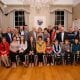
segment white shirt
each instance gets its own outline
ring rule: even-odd
[[[21,31],[21,35],[24,36],[24,31]]]
[[[61,39],[63,43],[64,40],[64,32],[61,33]]]
[[[27,48],[27,42],[24,43],[26,44],[21,43],[20,45],[19,43],[19,52],[24,52]]]
[[[33,32],[34,36],[35,40],[37,36],[36,37],[36,32]]]
[[[12,40],[11,33],[8,33],[10,40],[11,42]]]

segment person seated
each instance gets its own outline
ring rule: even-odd
[[[5,37],[2,37],[2,40],[0,44],[0,53],[1,61],[4,63],[5,67],[10,67],[9,58],[8,60],[9,51],[10,47],[8,42],[7,42]]]
[[[43,55],[45,54],[46,48],[46,43],[42,40],[42,36],[38,36],[38,39],[36,43],[36,51],[38,56],[38,60],[39,66],[42,66],[43,60]]]
[[[36,44],[33,36],[30,36],[30,39],[28,44],[29,56],[29,66],[34,66],[35,64],[34,55],[35,57],[36,51]]]
[[[46,43],[46,50],[47,58],[47,62],[48,66],[50,63],[51,65],[53,61],[52,60],[52,54],[53,52],[51,42],[49,37],[48,36]]]
[[[12,43],[10,43],[10,58],[12,63],[12,67],[15,68],[16,68],[16,61],[17,63],[16,59],[16,55],[18,55],[19,51],[19,44],[18,44],[16,36],[14,36],[13,39]]]
[[[26,42],[24,36],[22,36],[20,37],[19,48],[19,55],[20,59],[24,66],[26,66],[25,57],[25,56],[27,53],[27,49],[28,45],[27,44],[27,40]]]
[[[59,40],[55,40],[54,44],[52,48],[53,48],[53,50],[55,57],[55,63],[56,61],[58,65],[59,62],[60,65],[62,60],[61,53],[61,47],[58,41]]]
[[[77,54],[78,54],[80,50],[80,46],[79,41],[78,39],[75,39],[73,44],[72,47],[72,52],[75,57],[75,60],[77,60]]]
[[[60,55],[61,53],[61,47],[58,41],[59,40],[55,40],[53,47],[53,51],[56,56]]]
[[[47,30],[47,28],[44,28],[43,37],[44,37],[44,41],[46,41],[49,36],[50,38],[50,35]]]
[[[79,50],[80,52],[80,47],[79,40],[77,39],[75,39],[74,44],[72,46],[72,51],[75,55]]]
[[[73,60],[73,57],[71,51],[71,46],[69,40],[65,40],[64,46],[64,50],[65,56],[64,57],[65,61],[64,59],[65,63],[68,63],[69,60],[72,64]],[[70,58],[68,58],[69,55]]]

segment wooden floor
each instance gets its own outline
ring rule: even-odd
[[[0,67],[0,80],[80,80],[80,65],[76,66],[72,66],[68,65],[66,66],[62,66],[58,65],[60,66],[47,66],[49,67],[46,66],[42,67],[38,67],[28,68],[20,67],[20,66],[15,69],[11,68],[7,69],[3,67]]]

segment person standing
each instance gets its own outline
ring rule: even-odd
[[[29,27],[30,26],[26,25],[24,27],[24,32],[25,40],[28,41],[29,41]]]
[[[0,41],[1,43],[2,35],[2,29],[0,27]]]
[[[12,42],[13,33],[12,35],[11,28],[9,26],[7,29],[6,38],[9,44],[10,43]]]

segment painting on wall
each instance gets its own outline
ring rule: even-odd
[[[76,19],[78,20],[74,20],[73,23],[73,27],[76,28],[76,26],[79,30],[80,28],[80,19]]]
[[[44,16],[38,16],[34,17],[34,24],[36,28],[41,27],[41,28],[45,28],[46,26],[46,17]]]

